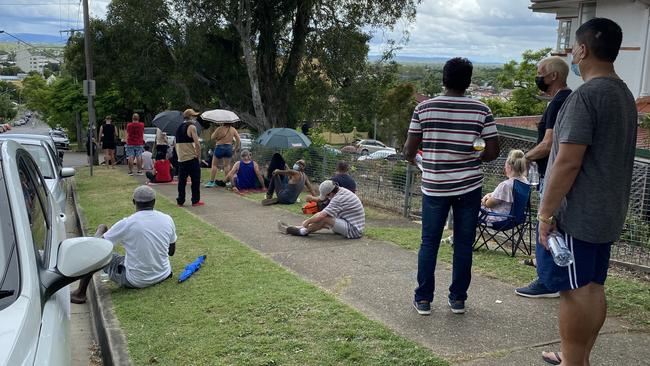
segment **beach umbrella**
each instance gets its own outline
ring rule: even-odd
[[[161,130],[169,135],[174,135],[179,127],[184,121],[183,117],[182,112],[174,110],[167,110],[156,115],[153,119],[152,124]]]
[[[266,131],[257,139],[257,143],[264,146],[272,148],[279,148],[283,149],[290,148],[305,148],[311,146],[311,140],[304,134],[293,129],[287,128],[273,128]]]
[[[194,261],[186,266],[184,270],[179,277],[178,282],[179,283],[180,283],[186,280],[190,277],[197,271],[200,269],[206,258],[206,255],[201,255],[203,256],[200,256]]]
[[[240,118],[233,112],[228,110],[220,109],[216,109],[214,110],[210,110],[206,111],[201,114],[201,118],[205,121],[216,123],[234,123],[240,121]]]

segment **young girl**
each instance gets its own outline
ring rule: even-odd
[[[514,200],[513,191],[514,180],[516,179],[529,185],[526,175],[526,160],[523,151],[519,150],[511,150],[508,155],[504,168],[505,174],[508,178],[497,186],[493,192],[485,195],[482,199],[482,209],[489,212],[505,213],[506,214],[510,212]],[[505,217],[487,216],[486,221],[491,222],[503,221]]]

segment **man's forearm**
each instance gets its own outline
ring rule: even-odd
[[[562,200],[570,190],[575,180],[580,169],[581,164],[564,159],[562,160],[557,160],[552,167],[551,173],[547,183],[545,184],[544,191],[543,200],[540,206],[539,213],[542,217],[549,217],[555,215],[561,204]]]
[[[537,145],[526,153],[525,156],[527,160],[538,160],[547,157],[550,153],[551,148],[550,144],[547,143],[543,141],[541,143]]]

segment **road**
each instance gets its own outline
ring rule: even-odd
[[[32,119],[26,124],[22,126],[15,126],[9,131],[4,134],[28,134],[47,135],[50,128],[46,123],[32,116]],[[71,151],[65,151],[63,165],[65,167],[75,167],[88,166],[88,156],[84,153],[79,153]],[[32,120],[35,123],[32,125]]]

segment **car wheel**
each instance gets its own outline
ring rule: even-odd
[[[368,155],[369,153],[370,152],[366,149],[363,149],[361,152],[362,155]]]

